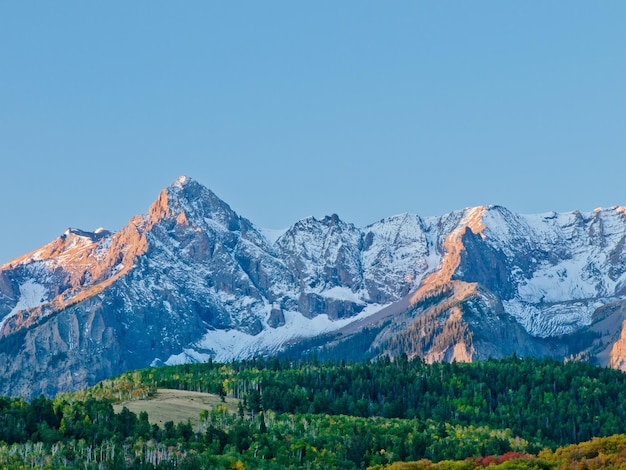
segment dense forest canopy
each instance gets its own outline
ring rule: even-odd
[[[387,358],[355,363],[277,360],[253,360],[226,364],[210,363],[144,369],[107,380],[87,390],[50,399],[41,397],[29,402],[19,398],[0,398],[0,465],[80,468],[237,468],[286,468],[290,467],[331,468],[382,467],[403,461],[441,462],[452,459],[476,466],[505,465],[516,459],[524,459],[524,465],[554,465],[566,458],[553,451],[559,446],[588,441],[593,438],[626,433],[626,374],[577,362],[562,363],[551,360],[510,358],[465,364],[451,363],[427,364],[401,356],[393,361]],[[151,424],[145,411],[137,415],[125,409],[115,414],[111,403],[132,399],[148,398],[159,388],[200,391],[239,399],[236,413],[221,405],[202,411],[197,424],[168,422],[161,426]],[[534,457],[544,449],[550,449],[549,457]]]
[[[323,414],[432,420],[462,425],[487,425],[499,429],[510,429],[515,433],[526,438],[539,440],[544,446],[555,446],[626,431],[626,375],[616,370],[596,367],[580,362],[563,363],[552,360],[510,358],[469,363],[446,363],[426,364],[418,359],[409,361],[403,356],[393,361],[385,357],[371,362],[332,363],[280,361],[276,359],[247,361],[228,364],[207,363],[148,369],[120,376],[130,389],[148,391],[157,387],[164,387],[224,394],[244,399],[254,412],[269,410],[277,412]]]

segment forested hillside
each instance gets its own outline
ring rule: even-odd
[[[252,411],[271,410],[276,412],[324,414],[428,420],[464,425],[487,425],[499,429],[509,428],[520,436],[541,441],[542,445],[555,446],[626,431],[626,375],[621,372],[578,362],[561,363],[557,361],[513,358],[472,363],[440,363],[429,365],[417,359],[409,361],[401,357],[394,361],[384,358],[371,362],[341,363],[293,362],[276,360],[239,362],[226,365],[211,363],[148,369],[120,376],[129,390],[139,390],[146,393],[157,387],[164,387],[224,394],[242,399]],[[117,385],[118,396],[111,398],[124,399],[123,393]]]
[[[614,455],[613,462],[622,458],[626,437],[619,436],[603,441],[608,447],[598,450],[598,440],[579,451],[554,451],[559,446],[587,441],[592,438],[626,433],[626,376],[618,371],[593,367],[584,363],[514,358],[465,364],[428,364],[402,359],[357,363],[290,362],[273,359],[222,364],[212,363],[147,369],[128,373],[78,393],[59,396],[52,400],[41,397],[30,402],[16,398],[0,398],[0,466],[52,468],[347,468],[383,467],[396,463],[396,468],[431,468],[432,463],[455,459],[460,469],[499,464],[504,468],[552,468],[570,460],[594,459],[595,465],[607,464],[599,456]],[[150,423],[147,413],[113,412],[112,403],[132,399],[149,399],[156,389],[164,387],[212,393],[239,400],[236,411],[223,405],[209,407],[200,413],[198,424],[168,422],[161,426]],[[525,466],[506,467],[520,458]],[[396,462],[418,462],[405,467]]]

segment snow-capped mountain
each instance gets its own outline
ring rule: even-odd
[[[334,215],[319,220],[310,216],[282,232],[263,230],[239,215],[207,188],[183,176],[161,192],[146,214],[135,218],[115,234],[102,229],[90,233],[71,228],[45,246],[0,267],[0,393],[33,395],[77,388],[125,370],[153,365],[214,359],[225,360],[275,353],[281,349],[303,347],[303,340],[316,338],[338,352],[358,342],[365,353],[418,354],[429,360],[466,360],[511,354],[526,355],[575,356],[622,368],[626,362],[626,337],[620,338],[626,307],[626,208],[618,207],[586,213],[519,215],[497,206],[470,208],[438,217],[423,218],[410,214],[396,215],[360,229]]]
[[[535,336],[545,337],[569,333],[591,323],[594,310],[610,301],[619,299],[626,294],[626,262],[624,242],[624,227],[626,219],[626,208],[618,207],[586,213],[576,212],[561,214],[552,213],[528,216],[520,216],[500,207],[487,209],[483,218],[485,226],[481,240],[474,237],[473,243],[485,242],[493,253],[501,251],[502,269],[508,276],[506,282],[491,283],[490,288],[503,299],[505,311],[518,320],[528,332]],[[460,269],[459,277],[472,269],[469,264],[474,260],[467,260],[468,264]]]

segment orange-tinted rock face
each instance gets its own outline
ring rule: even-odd
[[[608,366],[619,370],[626,371],[626,320],[621,323],[621,332],[618,340],[611,346]]]
[[[134,216],[125,227],[118,232],[112,234],[106,231],[88,232],[69,228],[58,238],[41,248],[14,260],[0,267],[0,279],[6,279],[7,272],[18,266],[38,265],[38,271],[45,271],[52,281],[48,287],[48,298],[39,306],[22,311],[6,321],[0,332],[0,336],[34,324],[43,316],[47,316],[100,293],[130,271],[138,257],[147,252],[149,245],[146,235],[155,225],[169,218],[173,218],[173,223],[183,227],[189,225],[184,212],[179,207],[179,213],[171,208],[167,189],[162,191],[150,208],[147,216]],[[5,280],[4,285],[6,290],[10,288]]]
[[[425,278],[422,282],[419,288],[412,297],[412,303],[416,302],[430,291],[441,288],[450,282],[461,261],[461,252],[465,249],[462,241],[464,232],[469,229],[475,234],[481,234],[485,227],[482,222],[482,218],[485,208],[481,206],[477,208],[467,209],[464,216],[458,226],[445,237],[443,244],[443,255],[440,268]]]
[[[168,195],[166,190],[162,190],[156,200],[150,207],[148,212],[151,222],[155,223],[167,217],[171,217],[171,210],[168,203]]]
[[[129,271],[132,267],[136,258],[147,251],[148,243],[144,235],[144,222],[142,218],[133,218],[125,228],[114,234],[99,234],[68,229],[62,236],[42,248],[0,267],[0,271],[12,269],[8,266],[26,265],[36,265],[39,272],[44,271],[49,273],[43,277],[52,281],[48,287],[48,298],[40,306],[20,313],[7,321],[0,333],[5,335],[20,328],[29,326],[37,322],[42,315],[48,315],[99,293]]]

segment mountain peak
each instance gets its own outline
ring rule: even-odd
[[[226,205],[226,203],[213,193],[210,189],[193,179],[184,175],[179,177],[171,184],[166,188],[163,191],[167,193],[170,199],[179,201],[184,200],[190,203],[200,200],[210,200],[215,202],[219,202],[219,205]]]
[[[191,178],[185,175],[182,175],[175,179],[171,186],[176,186],[182,189],[187,184],[195,182],[195,181],[191,179]]]
[[[184,199],[190,202],[197,199],[214,198],[219,200],[215,194],[206,187],[195,180],[189,177],[183,175],[178,178],[164,190],[168,193],[171,199]]]
[[[197,197],[201,193],[209,194],[213,197],[218,197],[206,187],[194,179],[182,174],[172,182],[165,190],[171,193],[178,193],[182,194],[186,197]]]
[[[183,221],[185,225],[190,223],[197,226],[203,226],[208,219],[221,225],[230,231],[240,230],[241,219],[231,208],[227,203],[206,187],[193,179],[186,176],[180,176],[171,184],[161,191],[157,199],[151,206],[148,213],[150,219],[155,222],[168,218],[176,218],[178,222]]]
[[[343,225],[344,223],[339,217],[338,215],[334,213],[335,214],[325,216],[321,221],[324,225],[330,226],[334,226]]]

